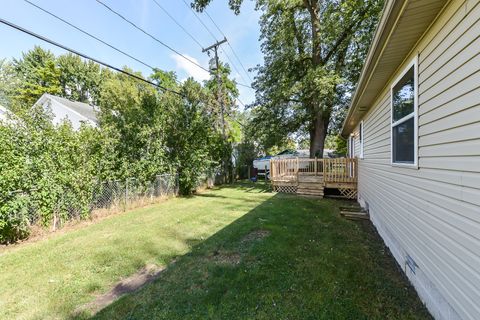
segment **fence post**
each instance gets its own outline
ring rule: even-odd
[[[265,164],[265,172],[264,170],[265,178],[265,182],[267,182],[267,167]]]
[[[315,176],[317,176],[317,157],[315,157],[314,168]]]
[[[248,174],[248,180],[252,179],[251,178],[251,168],[252,167],[248,166],[248,171],[247,176]]]
[[[125,211],[127,207],[128,197],[128,182],[129,178],[126,178],[125,183],[125,196],[124,207],[124,211]]]

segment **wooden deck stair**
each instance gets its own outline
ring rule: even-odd
[[[305,175],[300,173],[298,177],[298,183],[297,194],[314,196],[323,197],[324,195],[324,191],[323,176]]]

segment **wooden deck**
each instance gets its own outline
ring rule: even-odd
[[[325,188],[336,188],[346,197],[352,199],[356,199],[357,195],[358,167],[357,158],[318,159],[291,158],[289,159],[272,159],[270,162],[270,177],[274,191],[323,197]]]

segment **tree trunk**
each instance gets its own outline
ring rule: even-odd
[[[310,134],[310,158],[316,157],[323,158],[324,144],[327,132],[328,120],[324,118],[322,111],[316,113],[312,124],[312,128]]]

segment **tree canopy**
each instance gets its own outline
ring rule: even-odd
[[[322,155],[325,140],[328,130],[334,132],[342,121],[352,92],[362,67],[383,4],[383,0],[291,0],[287,1],[271,0],[256,0],[256,8],[263,13],[260,19],[261,35],[261,49],[264,54],[264,64],[256,67],[257,75],[253,84],[257,92],[255,106],[252,111],[252,120],[256,128],[257,140],[267,148],[276,145],[280,145],[293,138],[309,137],[310,156]],[[210,4],[211,0],[194,0],[191,6],[200,11]],[[243,0],[229,0],[229,5],[237,14],[240,10]]]

